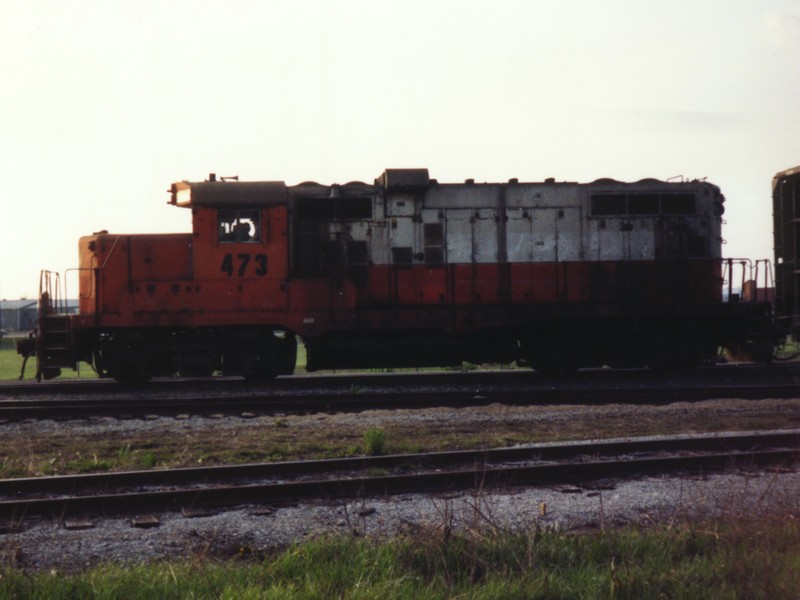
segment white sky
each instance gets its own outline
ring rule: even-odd
[[[726,256],[772,257],[770,181],[775,172],[800,164],[800,4],[795,0],[665,0],[655,3],[632,0],[412,0],[168,1],[9,0],[0,6],[0,164],[2,207],[0,223],[0,298],[36,297],[39,269],[63,270],[77,265],[77,237],[102,229],[120,233],[189,231],[190,212],[166,205],[169,184],[182,179],[202,180],[211,172],[254,180],[316,181],[330,183],[375,179],[386,167],[427,167],[438,181],[564,180],[708,177],[727,196]]]

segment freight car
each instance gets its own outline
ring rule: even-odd
[[[750,350],[772,344],[772,303],[742,289],[755,289],[753,263],[721,258],[724,198],[718,187],[704,181],[573,182],[439,183],[424,169],[389,169],[373,182],[324,185],[308,182],[290,186],[278,181],[244,182],[211,176],[205,181],[172,184],[170,204],[192,212],[192,233],[161,235],[97,233],[79,239],[79,314],[65,316],[58,307],[59,286],[51,273],[42,274],[39,327],[26,350],[36,353],[39,376],[50,377],[85,360],[103,377],[135,381],[157,376],[227,374],[263,379],[293,372],[298,338],[306,345],[308,370],[358,368],[445,366],[472,363],[518,363],[549,373],[590,366],[674,368],[713,363],[720,347]]]
[[[800,166],[777,173],[773,178],[772,189],[775,248],[775,304],[778,328],[782,336],[790,335],[796,340],[800,340]]]

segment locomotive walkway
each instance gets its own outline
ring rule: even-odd
[[[429,493],[468,489],[485,490],[504,487],[564,484],[584,486],[613,486],[613,478],[679,473],[710,473],[736,468],[756,469],[770,467],[795,469],[800,462],[800,430],[793,431],[539,445],[501,449],[371,457],[104,474],[0,480],[0,522],[4,530],[12,530],[27,518],[42,516],[63,519],[115,514],[137,514],[176,509],[188,514],[198,510],[243,505],[273,506],[306,500],[326,500],[423,492]],[[145,522],[157,525],[157,517]]]

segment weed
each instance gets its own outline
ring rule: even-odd
[[[364,433],[364,440],[365,450],[368,455],[375,456],[383,454],[386,440],[386,436],[384,430],[380,428],[371,428]]]
[[[0,597],[212,598],[452,598],[618,598],[622,599],[677,598],[746,598],[778,600],[795,600],[800,569],[800,528],[793,516],[755,521],[725,520],[652,528],[631,527],[576,536],[539,528],[514,532],[493,527],[456,529],[453,503],[439,505],[440,522],[416,526],[413,530],[387,540],[353,535],[321,536],[266,555],[248,543],[202,538],[195,555],[186,561],[158,562],[127,567],[108,565],[74,573],[26,572],[17,566],[25,553],[10,540],[0,544]],[[363,505],[345,520],[370,512]]]
[[[112,465],[109,461],[103,460],[99,460],[95,454],[92,458],[84,457],[80,457],[66,463],[66,467],[70,472],[83,473],[108,472],[112,470]]]
[[[150,469],[154,468],[157,464],[158,460],[154,451],[148,451],[143,454],[139,460],[141,467],[146,469]]]

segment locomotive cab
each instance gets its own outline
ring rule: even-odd
[[[192,234],[117,235],[103,231],[80,239],[80,313],[72,319],[76,358],[92,363],[101,375],[132,381],[178,373],[183,376],[211,375],[214,371],[257,378],[268,378],[293,371],[296,352],[296,341],[277,318],[265,319],[265,315],[287,309],[286,187],[274,181],[240,185],[213,181],[194,183],[182,182],[172,185],[172,204],[192,210]]]

